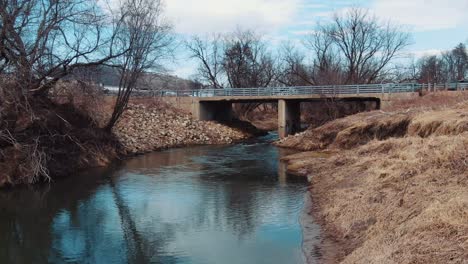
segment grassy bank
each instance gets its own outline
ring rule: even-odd
[[[307,175],[311,183],[310,191],[314,206],[311,210],[317,221],[322,224],[324,244],[334,243],[334,251],[326,247],[321,248],[325,263],[464,263],[468,257],[468,102],[463,99],[467,94],[449,95],[440,94],[421,98],[416,108],[403,111],[404,105],[394,105],[389,112],[377,111],[360,114],[336,120],[279,142],[280,146],[296,148],[311,151],[297,154],[286,158],[289,163],[289,169],[299,174]],[[317,154],[317,150],[326,154]]]

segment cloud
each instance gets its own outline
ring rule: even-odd
[[[468,0],[382,0],[374,0],[370,7],[376,12],[377,16],[386,18],[398,23],[409,26],[415,31],[428,31],[454,28],[462,26],[468,22],[466,14],[468,10]]]
[[[419,58],[427,56],[439,55],[443,53],[444,51],[445,50],[435,49],[428,49],[426,50],[420,50],[410,51],[409,54],[410,56],[415,58]]]
[[[301,36],[305,36],[313,34],[317,32],[318,31],[312,30],[294,30],[296,31],[291,31],[291,34]]]
[[[286,25],[292,21],[303,0],[200,0],[166,0],[166,13],[168,18],[172,20],[178,33],[187,34],[196,34],[214,32],[224,32],[231,31],[237,27],[246,28],[251,28],[263,31],[272,31]]]

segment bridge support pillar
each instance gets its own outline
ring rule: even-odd
[[[224,101],[200,101],[202,102],[194,103],[192,113],[195,118],[201,121],[213,121],[228,122],[232,121],[233,114],[232,109],[232,103]]]
[[[300,122],[300,101],[288,100],[280,99],[278,102],[278,129],[279,137],[284,138],[299,131],[301,123]]]

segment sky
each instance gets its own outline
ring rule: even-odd
[[[407,48],[406,53],[413,54],[416,58],[425,55],[437,54],[441,52],[452,48],[461,42],[468,43],[468,0],[165,0],[165,14],[174,26],[174,31],[184,39],[194,34],[201,35],[234,31],[236,28],[253,29],[263,35],[272,43],[272,47],[284,41],[300,44],[302,40],[311,32],[318,23],[325,23],[337,12],[342,12],[352,7],[361,7],[366,8],[383,20],[389,20],[393,23],[402,25],[412,33],[412,45]],[[177,61],[170,68],[176,76],[187,78],[195,74],[196,62],[188,60],[187,54],[180,52]]]

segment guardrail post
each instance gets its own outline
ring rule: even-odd
[[[361,94],[360,93],[360,87],[361,86],[357,85],[357,95]]]

